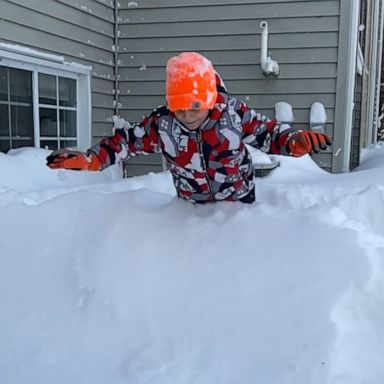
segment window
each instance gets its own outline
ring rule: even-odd
[[[40,146],[52,149],[62,148],[72,146],[77,146],[77,124],[76,81],[72,79],[40,73],[38,77],[39,91],[39,111],[40,133]]]
[[[85,150],[90,144],[91,107],[90,98],[90,68],[78,65],[65,63],[61,57],[43,54],[38,52],[22,51],[18,46],[3,50],[0,43],[0,151],[6,152],[10,149],[29,146],[53,149],[68,147],[77,147]]]
[[[6,152],[11,148],[16,148],[24,146],[34,146],[34,141],[33,113],[32,90],[32,81],[31,72],[22,70],[4,67],[0,67],[0,151]]]

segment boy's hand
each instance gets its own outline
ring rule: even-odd
[[[79,170],[96,171],[101,170],[101,162],[97,155],[93,154],[92,153],[88,155],[79,151],[77,151],[66,149],[60,149],[52,152],[47,158],[47,166],[53,169],[57,169],[61,168],[75,170]]]
[[[332,144],[332,139],[328,135],[311,131],[298,131],[291,136],[288,141],[287,146],[290,155],[295,157],[299,157],[304,155],[308,153],[318,153],[322,150],[328,149],[326,147]]]

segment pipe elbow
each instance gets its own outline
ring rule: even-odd
[[[268,24],[266,20],[264,20],[260,22],[260,27],[262,30],[263,31],[267,30],[266,31],[268,32]]]
[[[262,63],[262,67],[263,71],[266,75],[271,75],[278,76],[279,72],[279,65],[277,61],[270,59],[272,58],[268,56],[265,61],[265,62]]]

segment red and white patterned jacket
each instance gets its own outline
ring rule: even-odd
[[[250,108],[243,102],[228,95],[218,79],[218,87],[219,93],[215,107],[211,110],[207,119],[198,130],[192,131],[182,125],[166,107],[158,107],[137,126],[127,129],[115,129],[114,136],[102,139],[99,144],[89,149],[89,153],[97,154],[102,161],[103,169],[131,155],[161,152],[166,159],[178,196],[184,199],[199,203],[223,200],[249,202],[255,201],[252,159],[244,143],[246,143],[265,152],[277,154],[284,153],[288,135],[279,133],[280,125]]]

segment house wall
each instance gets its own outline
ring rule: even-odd
[[[130,121],[139,121],[156,106],[164,103],[164,85],[165,65],[168,58],[183,51],[196,50],[210,58],[223,78],[231,94],[244,100],[252,107],[274,118],[274,104],[278,101],[287,101],[293,106],[295,119],[294,128],[308,128],[310,105],[319,100],[325,105],[328,118],[326,132],[333,136],[337,133],[334,128],[337,83],[340,25],[340,0],[164,0],[160,1],[154,0],[48,0],[43,3],[39,0],[1,0],[0,5],[0,41],[17,44],[64,56],[66,61],[73,61],[92,66],[93,141],[111,133],[111,118],[118,107],[118,113]],[[264,76],[259,64],[261,31],[260,23],[263,19],[269,22],[269,54],[280,63],[280,74],[278,78]],[[138,156],[128,161],[128,175],[140,174],[163,169],[160,155]],[[323,168],[329,170],[333,167],[332,153],[327,151],[314,157]],[[118,31],[118,95],[114,95],[115,81],[115,35]],[[114,4],[118,4],[118,25],[115,29]]]
[[[114,54],[113,50],[114,38],[114,0],[0,0],[0,41],[29,47],[41,51],[63,56],[66,61],[79,63],[92,66],[92,98],[93,104],[92,119],[94,142],[100,137],[111,132],[111,117],[114,113],[113,101],[114,79]]]
[[[131,121],[138,121],[156,106],[164,103],[164,67],[168,58],[183,51],[196,50],[210,58],[223,78],[231,94],[244,100],[251,106],[270,116],[274,117],[274,104],[278,101],[287,101],[293,106],[295,119],[294,128],[307,128],[309,124],[309,112],[311,104],[320,100],[325,106],[328,118],[326,133],[334,135],[334,127],[340,8],[340,0],[311,1],[307,0],[188,0],[141,0],[134,2],[125,0],[120,2],[119,17],[119,62],[120,114]],[[278,78],[264,76],[260,67],[260,23],[263,19],[269,22],[269,52],[272,58],[279,62],[281,72]],[[141,156],[128,161],[128,170],[134,174],[142,166],[144,171],[156,164],[159,168],[162,162],[158,156],[146,157]],[[315,157],[324,169],[331,169],[332,157],[331,151]]]

